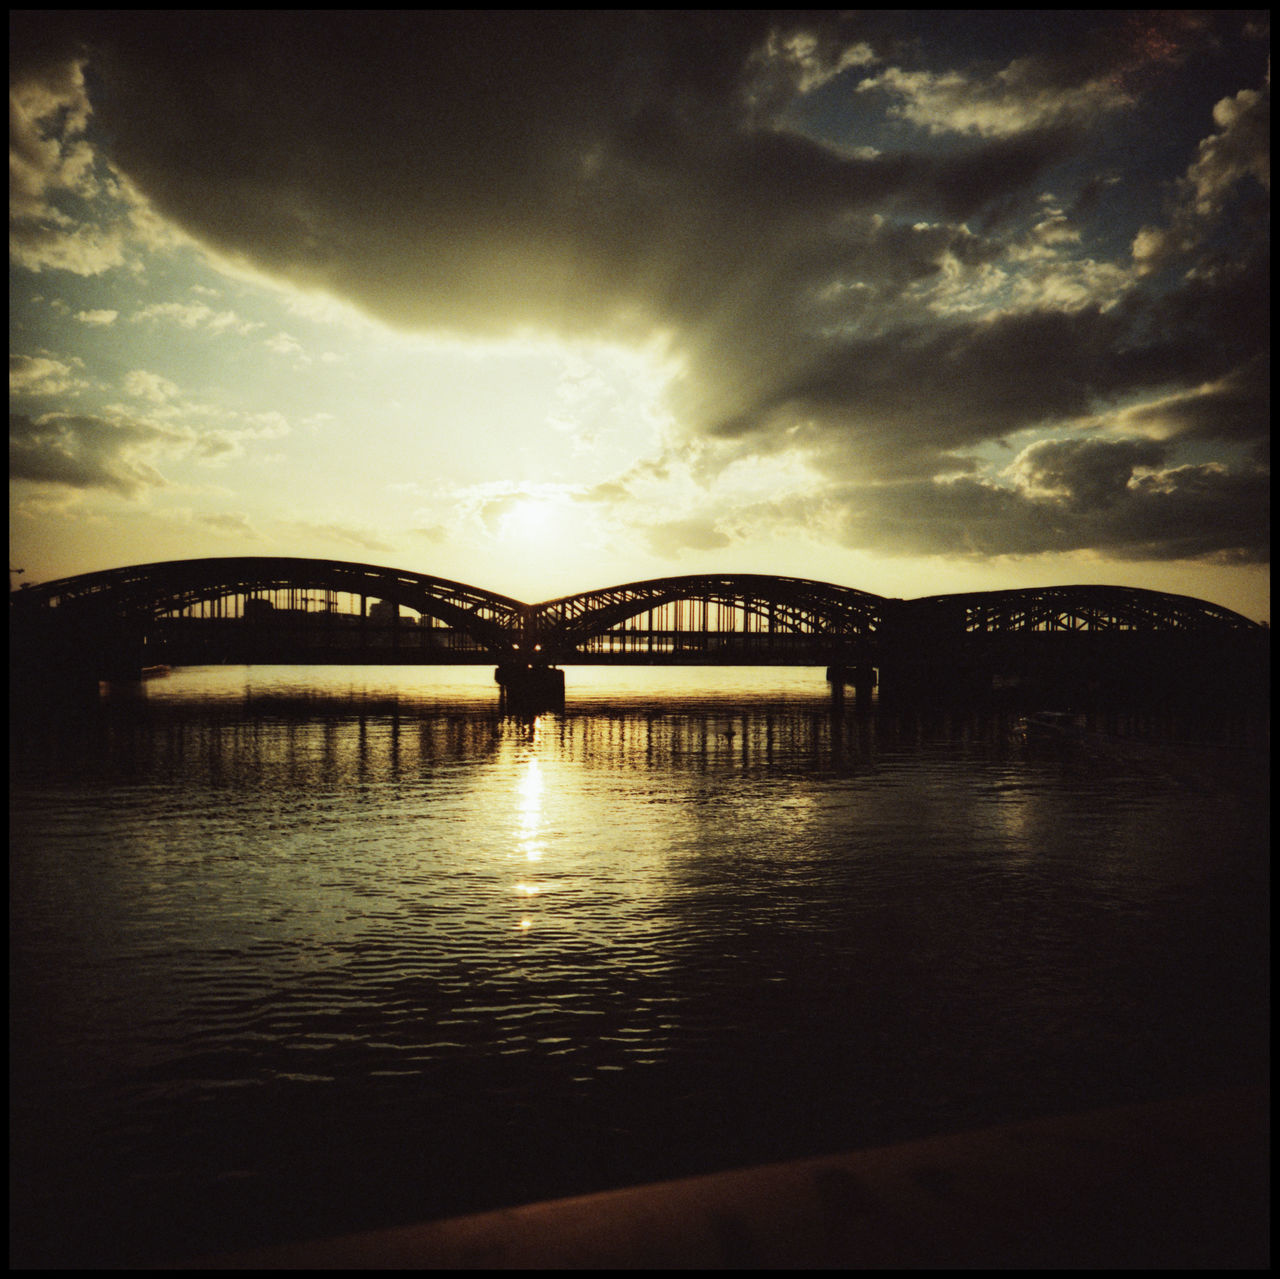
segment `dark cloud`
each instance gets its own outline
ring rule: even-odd
[[[847,546],[896,555],[920,554],[959,558],[1022,556],[1090,550],[1116,560],[1210,559],[1228,563],[1266,563],[1269,559],[1269,475],[1257,469],[1232,470],[1212,464],[1174,468],[1133,477],[1133,457],[1095,455],[1088,450],[1040,456],[1036,479],[1056,483],[1058,492],[1004,486],[965,477],[943,482],[918,481],[870,486],[846,486],[832,495],[839,515],[839,536]]]
[[[159,446],[184,447],[190,443],[190,435],[134,419],[70,414],[53,412],[33,418],[23,414],[10,414],[9,458],[11,479],[76,489],[105,489],[131,498],[147,488],[163,486],[166,482],[149,457]]]
[[[111,137],[111,156],[162,212],[215,248],[303,284],[328,288],[393,322],[492,332],[532,325],[607,332],[693,323],[740,301],[754,305],[774,266],[838,252],[839,238],[825,245],[830,220],[887,204],[953,219],[968,217],[1017,188],[1061,151],[1059,144],[1036,134],[932,159],[906,153],[857,159],[792,133],[745,128],[748,67],[776,23],[795,26],[803,16],[765,11],[545,12],[318,14],[310,12],[99,13],[61,20],[86,42],[98,127]],[[841,19],[832,12],[807,19],[838,44]]]
[[[1153,470],[1167,462],[1169,449],[1156,441],[1079,438],[1066,440],[1045,440],[1028,447],[1009,469],[1025,490],[1058,498],[1068,509],[1085,513],[1108,509],[1124,498],[1138,469]]]
[[[1204,383],[1160,397],[1124,414],[1124,423],[1129,428],[1154,432],[1183,443],[1227,443],[1241,445],[1259,464],[1269,461],[1269,356],[1259,354],[1217,381]]]

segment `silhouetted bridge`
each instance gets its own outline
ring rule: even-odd
[[[16,690],[44,683],[136,678],[145,667],[223,664],[497,664],[499,680],[510,690],[545,690],[547,669],[582,663],[824,665],[838,690],[846,682],[865,694],[878,678],[883,695],[935,697],[1030,685],[1048,692],[1090,690],[1103,697],[1140,690],[1158,696],[1183,686],[1265,697],[1269,631],[1239,614],[1200,600],[1130,587],[1073,586],[894,599],[824,582],[756,574],[690,575],[623,584],[531,605],[460,582],[362,563],[279,557],[232,557],[163,562],[91,573],[30,587],[11,594],[12,678]]]

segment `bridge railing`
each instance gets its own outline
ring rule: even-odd
[[[470,632],[447,626],[423,624],[415,619],[404,619],[398,622],[370,621],[355,615],[315,613],[302,618],[274,617],[268,620],[232,618],[170,617],[157,619],[147,630],[149,644],[174,650],[232,650],[253,645],[290,645],[304,651],[341,647],[355,651],[363,649],[417,649],[474,653],[491,651]]]
[[[575,659],[628,658],[640,659],[719,658],[727,663],[758,661],[767,663],[824,664],[830,660],[832,646],[829,637],[781,632],[694,631],[657,628],[610,630],[587,638],[571,650],[556,647],[553,640],[546,647],[561,662],[572,663]]]

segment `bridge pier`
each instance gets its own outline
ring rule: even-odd
[[[498,664],[493,677],[502,690],[503,700],[510,709],[522,712],[562,709],[564,704],[565,677],[562,669],[545,666],[537,666],[518,661],[509,661]]]
[[[854,690],[855,711],[861,713],[869,710],[873,691],[876,685],[876,669],[865,663],[850,665],[836,663],[827,667],[826,677],[831,686],[833,709],[842,708],[844,701],[845,686],[852,686]]]

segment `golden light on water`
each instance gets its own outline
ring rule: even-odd
[[[517,785],[518,801],[517,847],[528,861],[538,861],[545,851],[545,841],[541,838],[543,801],[545,782],[537,756],[531,756]]]
[[[545,780],[537,755],[530,755],[517,783],[517,851],[527,862],[538,862],[545,852],[545,841],[542,837],[543,807]],[[540,885],[521,880],[516,883],[515,892],[522,897],[534,897],[540,892]],[[532,927],[532,918],[523,915],[516,926],[523,933]],[[537,742],[538,727],[536,721],[533,727],[533,741]]]

